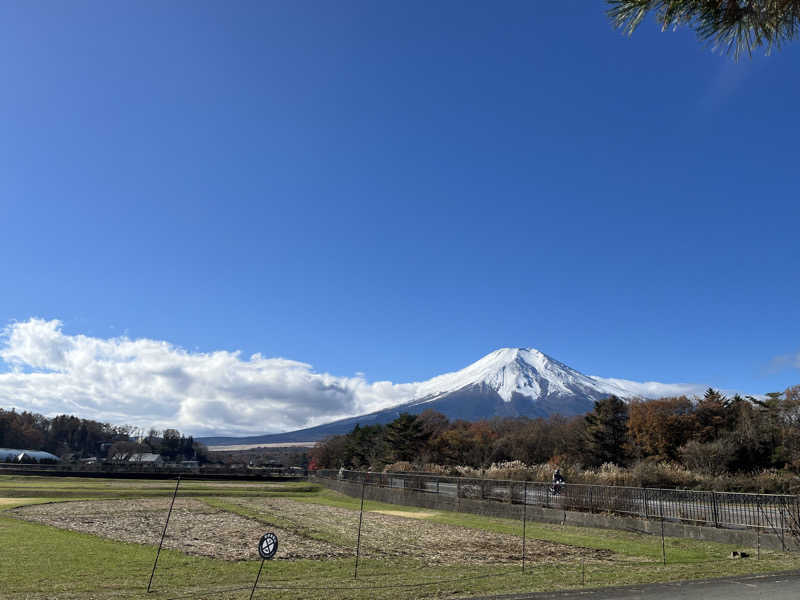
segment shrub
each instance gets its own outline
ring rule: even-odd
[[[734,442],[728,438],[724,438],[711,442],[702,443],[695,441],[690,441],[679,449],[683,464],[691,470],[710,475],[717,476],[729,472],[736,455],[737,448]]]

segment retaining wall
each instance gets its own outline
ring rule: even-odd
[[[516,503],[449,497],[417,490],[379,487],[368,484],[364,489],[364,497],[369,500],[399,505],[450,511],[521,520],[523,516],[523,505]],[[787,533],[782,540],[780,536],[763,530],[759,533],[754,529],[727,529],[687,524],[666,520],[663,524],[665,536],[701,540],[735,545],[741,548],[755,548],[758,542],[763,549],[777,550],[800,551],[800,545],[795,538]],[[526,511],[527,520],[538,522],[618,530],[624,530],[660,536],[662,523],[658,520],[648,520],[614,515],[571,511],[528,505]],[[330,479],[311,475],[309,479],[326,487],[352,497],[361,497],[362,485],[357,482]]]

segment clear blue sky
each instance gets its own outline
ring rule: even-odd
[[[534,346],[588,374],[670,382],[702,382],[759,394],[800,382],[800,371],[790,365],[800,350],[800,204],[798,200],[798,126],[800,43],[738,63],[709,51],[688,31],[662,33],[650,22],[629,39],[610,27],[601,2],[555,2],[5,2],[0,5],[0,255],[0,326],[34,317],[63,320],[65,332],[105,338],[124,334],[167,341],[192,351],[236,350],[309,362],[319,371],[399,382],[420,380],[464,366],[500,346]],[[769,366],[782,355],[782,371]]]

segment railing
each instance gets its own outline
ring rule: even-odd
[[[725,528],[758,528],[774,532],[782,537],[786,534],[800,535],[800,502],[797,495],[781,495],[701,491],[578,484],[563,484],[555,491],[551,483],[451,477],[412,473],[379,473],[352,471],[319,470],[312,473],[318,477],[351,481],[372,486],[416,491],[454,498],[476,499],[515,503],[577,511],[610,513],[649,519],[659,519]]]
[[[270,468],[251,468],[246,466],[207,464],[196,466],[190,466],[168,463],[157,464],[139,463],[96,463],[92,464],[78,463],[38,464],[0,463],[0,474],[30,474],[42,475],[111,477],[120,476],[141,477],[146,478],[156,476],[162,479],[179,475],[197,478],[204,476],[214,477],[247,478],[255,479],[262,478],[277,478],[306,479],[306,472],[302,470]]]

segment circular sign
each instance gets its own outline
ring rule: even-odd
[[[266,560],[273,558],[273,557],[277,551],[278,545],[278,539],[276,535],[270,532],[263,535],[259,541],[258,546],[258,552],[261,557]]]

